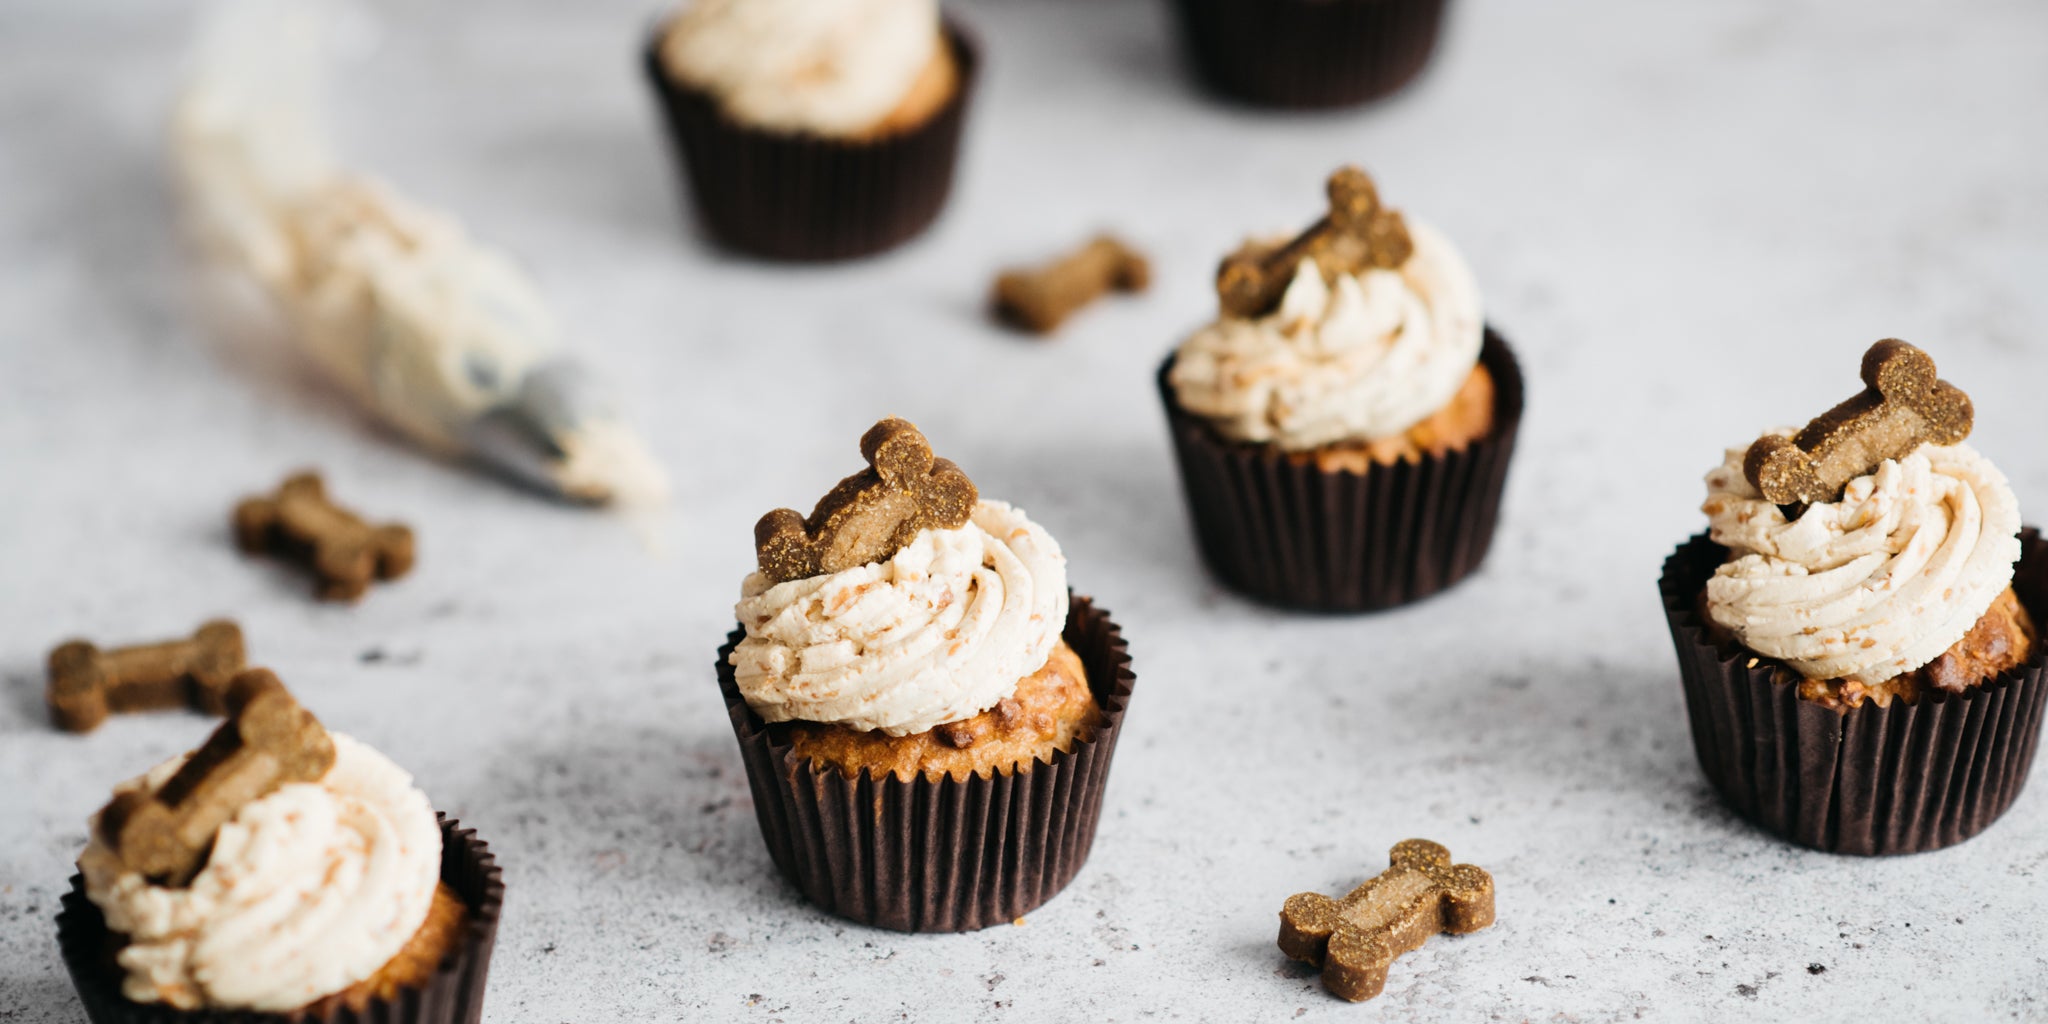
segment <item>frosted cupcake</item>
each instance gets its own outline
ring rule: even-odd
[[[1249,243],[1224,261],[1218,277],[1219,316],[1182,344],[1161,370],[1160,382],[1198,540],[1208,563],[1225,584],[1263,601],[1307,610],[1352,611],[1391,607],[1435,593],[1476,569],[1489,545],[1524,399],[1520,371],[1504,340],[1486,328],[1474,277],[1454,247],[1435,229],[1383,206],[1364,172],[1345,167],[1330,178],[1330,213],[1293,241]]]
[[[1904,342],[1884,341],[1865,354],[1865,390],[1798,432],[1776,431],[1728,454],[1706,477],[1709,532],[1685,544],[1667,561],[1661,587],[1679,654],[1697,753],[1708,776],[1738,813],[1797,843],[1834,852],[1911,853],[1957,843],[1990,825],[2020,791],[2038,738],[2044,649],[2036,624],[2047,605],[2048,545],[2022,526],[2017,501],[2001,472],[1965,442],[1973,414],[1967,396],[1936,377],[1932,359]]]
[[[712,236],[741,251],[778,259],[829,260],[862,256],[892,247],[923,231],[936,217],[950,190],[958,143],[977,64],[975,48],[959,27],[941,17],[936,0],[693,0],[656,32],[645,53],[646,69],[661,103],[701,219]]]
[[[1355,105],[1386,96],[1407,84],[1423,70],[1435,49],[1447,0],[1174,0],[1173,5],[1193,67],[1207,86],[1224,96],[1252,103],[1285,108],[1325,108]]]
[[[861,440],[869,468],[839,483],[808,517],[783,509],[765,516],[755,530],[759,568],[743,583],[736,630],[719,653],[718,673],[751,782],[764,838],[779,868],[821,907],[864,923],[910,931],[960,931],[1013,920],[1055,895],[1076,873],[1092,844],[1104,781],[1133,680],[1118,628],[1090,600],[1068,595],[1064,558],[1052,537],[1017,508],[981,498],[958,467],[932,456],[921,434],[903,420],[884,420]]]
[[[235,679],[228,692],[229,719],[204,746],[117,787],[113,801],[95,820],[59,921],[60,943],[90,1020],[95,1022],[257,1020],[260,1013],[298,1020],[387,1020],[436,1024],[477,1019],[503,892],[498,870],[484,843],[436,814],[409,775],[378,752],[342,734],[325,732],[265,670],[252,670]]]

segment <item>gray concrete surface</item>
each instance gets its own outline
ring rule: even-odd
[[[680,487],[661,558],[606,516],[552,505],[395,444],[270,355],[216,343],[198,321],[166,191],[162,131],[190,13],[184,5],[39,1],[0,13],[0,914],[0,1020],[25,1024],[79,1020],[51,924],[88,817],[114,782],[201,740],[209,723],[180,713],[122,719],[85,738],[54,734],[40,707],[42,653],[61,637],[152,638],[224,612],[328,723],[385,749],[502,853],[510,890],[486,1016],[493,1021],[1774,1020],[2048,1020],[2048,787],[2037,783],[1989,833],[1948,852],[1879,862],[1806,853],[1768,838],[1722,810],[1695,766],[1653,581],[1663,555],[1699,526],[1700,476],[1727,446],[1842,397],[1865,344],[1893,334],[1924,344],[1978,403],[1978,443],[2010,476],[2034,523],[2048,506],[2041,392],[2048,377],[2047,8],[2034,1],[1459,1],[1439,60],[1405,96],[1360,113],[1277,117],[1214,104],[1186,82],[1156,2],[963,2],[991,51],[956,198],[935,232],[888,258],[835,269],[768,267],[710,252],[687,226],[634,57],[654,4],[377,5],[357,53],[335,69],[343,151],[524,257],[577,337],[618,376]],[[1075,583],[1125,623],[1141,677],[1092,859],[1067,892],[1016,926],[963,936],[897,936],[822,918],[773,874],[709,670],[763,510],[807,502],[852,465],[857,433],[885,412],[912,417],[991,494],[1019,502],[1065,543]],[[1209,313],[1212,262],[1245,232],[1294,226],[1314,208],[1320,176],[1347,159],[1369,165],[1393,200],[1459,241],[1531,376],[1531,404],[1495,555],[1476,579],[1419,607],[1361,620],[1277,615],[1219,591],[1196,564],[1150,379],[1165,350]],[[1353,885],[1410,834],[1437,838],[1499,879],[1499,925],[1406,956],[1376,1004],[1349,1007],[1274,950],[1275,912],[1289,892]],[[234,555],[225,527],[232,500],[310,463],[361,508],[410,518],[423,538],[418,573],[348,609],[312,603],[302,577]],[[1101,224],[1127,232],[1157,256],[1155,291],[1096,309],[1050,344],[1019,340],[983,322],[982,291],[997,265],[1040,257]]]

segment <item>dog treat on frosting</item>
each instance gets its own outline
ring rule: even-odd
[[[1968,437],[1973,423],[1973,407],[1965,392],[1938,378],[1934,361],[1925,352],[1901,340],[1889,339],[1874,344],[1864,355],[1860,372],[1867,389],[1818,417],[1792,438],[1776,434],[1763,435],[1747,450],[1743,468],[1746,478],[1767,500],[1780,505],[1801,505],[1838,499],[1848,482],[1869,472],[1885,460],[1901,458],[1925,444],[1954,445]]]
[[[332,766],[335,755],[332,739],[313,715],[301,707],[271,671],[253,668],[236,675],[225,696],[229,718],[156,792],[132,791],[117,795],[99,815],[99,832],[128,868],[172,886],[184,886],[203,865],[216,832],[243,806],[289,782],[316,782]]]
[[[409,527],[395,523],[371,525],[352,512],[334,503],[327,495],[319,474],[303,471],[284,480],[275,495],[247,498],[232,513],[238,544],[246,553],[271,553],[303,562],[319,577],[318,596],[330,600],[357,600],[373,579],[394,580],[409,571],[415,560],[414,537]]]
[[[993,307],[1000,319],[1039,335],[1052,332],[1072,314],[1110,291],[1141,292],[1149,286],[1150,268],[1145,256],[1112,236],[1101,234],[1079,249],[1041,267],[1008,269],[998,277],[993,290]]]
[[[1494,883],[1489,873],[1472,865],[1453,865],[1447,848],[1428,840],[1410,839],[1396,844],[1390,854],[1390,868],[1338,900],[1314,892],[1291,895],[1282,908],[1278,945],[1288,957],[1322,967],[1322,978],[1331,992],[1350,1001],[1368,1000],[1382,992],[1391,961],[1439,933],[1462,934],[1486,928],[1495,920]]]
[[[223,712],[226,687],[246,663],[242,631],[231,621],[215,620],[204,623],[190,638],[104,650],[85,640],[69,640],[49,653],[46,698],[55,725],[71,732],[88,732],[99,726],[111,713],[189,706],[214,715]]]
[[[1291,241],[1277,248],[1249,244],[1226,258],[1219,267],[1216,288],[1223,313],[1240,318],[1252,318],[1271,310],[1280,301],[1302,258],[1314,258],[1326,278],[1342,274],[1357,274],[1369,268],[1396,268],[1405,263],[1414,248],[1402,215],[1382,205],[1370,176],[1356,166],[1344,166],[1328,178],[1329,212]]]
[[[925,437],[908,421],[893,417],[878,422],[862,436],[860,448],[870,467],[843,480],[818,502],[808,519],[785,507],[766,514],[755,525],[758,568],[765,577],[778,583],[831,573],[887,559],[925,529],[955,529],[965,524],[979,497],[968,477],[950,460],[935,458]]]

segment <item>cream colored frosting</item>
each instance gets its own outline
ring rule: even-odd
[[[717,96],[728,116],[763,128],[828,135],[858,135],[884,120],[904,99],[941,44],[937,0],[694,0],[675,17],[661,46],[664,65],[679,81]]]
[[[502,253],[475,240],[451,215],[408,201],[375,179],[343,170],[329,152],[317,97],[328,5],[236,0],[216,5],[172,122],[172,154],[189,219],[212,254],[213,284],[250,276],[269,299],[252,307],[249,294],[212,289],[223,324],[283,335],[364,408],[412,439],[440,453],[473,455],[517,477],[575,500],[658,506],[666,496],[666,474],[568,348],[531,278]]]
[[[96,834],[79,858],[89,897],[104,913],[109,928],[130,940],[117,954],[127,998],[188,1009],[205,1007],[287,1012],[367,979],[397,954],[424,923],[439,879],[442,841],[435,813],[408,774],[370,747],[334,733],[335,764],[318,783],[290,783],[243,807],[219,831],[207,864],[184,889],[155,885],[125,867]],[[122,786],[120,790],[161,787],[185,760],[181,756]]]
[[[1180,347],[1169,378],[1182,407],[1209,420],[1225,437],[1299,451],[1345,441],[1371,441],[1399,435],[1446,405],[1470,375],[1483,345],[1483,319],[1477,286],[1469,269],[1449,241],[1427,225],[1410,218],[1413,254],[1398,270],[1375,269],[1327,283],[1312,260],[1303,259],[1275,312],[1255,319],[1224,317],[1200,330]]]
[[[974,716],[1011,695],[1019,682],[1045,665],[1062,634],[1069,609],[1064,558],[1055,540],[1022,512],[1002,502],[982,500],[961,529],[924,531],[890,559],[827,575],[770,585],[759,572],[748,576],[735,614],[748,634],[730,656],[743,697],[764,720],[831,723],[903,736]]]
[[[1784,660],[1810,679],[1846,679],[1871,685],[1926,665],[1961,639],[2009,585],[2020,553],[2018,503],[2003,475],[1971,447],[1925,446],[1849,483],[1839,501],[1813,504],[1794,522],[1752,488],[1743,471],[1744,449],[1729,449],[1723,464],[1706,476],[1711,535],[1733,555],[1707,584],[1708,615],[1758,653]]]

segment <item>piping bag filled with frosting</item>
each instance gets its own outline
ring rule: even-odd
[[[527,276],[503,254],[474,242],[455,220],[408,201],[379,181],[340,169],[328,154],[315,100],[325,9],[320,5],[238,2],[222,5],[201,35],[193,74],[177,103],[172,129],[173,161],[191,220],[208,249],[256,283],[281,313],[294,346],[334,385],[383,423],[436,454],[469,457],[549,493],[580,502],[657,506],[668,492],[665,475],[583,362],[563,351],[559,330]]]

